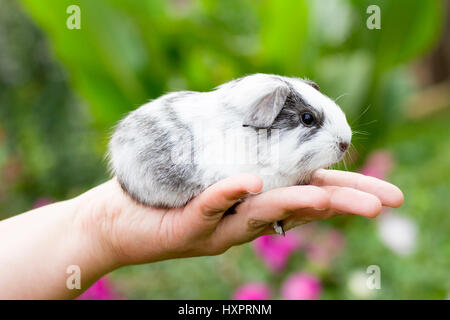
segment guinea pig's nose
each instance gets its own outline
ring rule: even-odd
[[[339,148],[341,152],[346,152],[349,146],[350,145],[346,142],[339,142]]]

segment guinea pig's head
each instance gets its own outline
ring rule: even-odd
[[[253,92],[247,96],[251,102],[244,117],[243,125],[260,129],[279,129],[279,136],[280,158],[289,159],[290,163],[311,172],[319,168],[327,167],[341,160],[348,149],[351,141],[352,132],[344,113],[335,102],[320,92],[319,87],[313,82],[297,78],[282,77],[273,75],[255,75],[252,81],[248,82],[249,86],[255,85]]]

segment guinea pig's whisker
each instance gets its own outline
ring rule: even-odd
[[[354,163],[354,160],[351,154],[350,149],[346,154],[344,159],[347,158],[350,160],[350,163]]]
[[[353,143],[351,141],[350,145],[350,149],[351,149],[355,152],[358,157],[359,155],[359,153],[357,149]]]
[[[350,95],[352,94],[350,93],[344,93],[338,96],[338,97],[333,100],[337,103],[339,99],[345,96]]]
[[[348,171],[348,167],[347,164],[346,159],[344,156],[343,161],[344,167],[346,171]]]
[[[365,126],[367,126],[377,122],[378,120],[375,119],[375,120],[370,121],[359,125],[360,127]]]
[[[353,131],[352,134],[352,138],[355,139],[368,139],[368,137],[370,134],[370,133],[363,131]]]
[[[354,140],[360,141],[361,140],[368,140],[368,137],[355,137]]]
[[[360,155],[356,147],[352,144],[350,145],[351,153],[353,153],[356,157],[357,159]]]
[[[366,131],[359,131],[355,130],[352,132],[352,136],[354,134],[366,135],[370,135],[370,133]]]
[[[351,126],[356,122],[361,119],[361,116],[362,118],[364,114],[367,113],[368,109],[369,110],[371,106],[370,103],[362,112],[357,118],[352,121]]]
[[[359,144],[358,146],[360,150],[362,153],[362,154],[366,153],[364,152],[367,151],[365,145],[366,144]],[[357,152],[355,153],[359,156],[358,157],[360,156],[360,151],[359,153],[355,146],[353,146],[355,151]]]
[[[352,142],[350,144],[349,150],[352,150],[358,159],[360,156],[360,152],[359,154],[358,150]]]

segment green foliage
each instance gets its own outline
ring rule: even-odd
[[[47,42],[44,36],[19,9],[18,3],[7,0],[0,0],[0,218],[29,209],[36,199],[43,196],[55,199],[62,199],[80,192],[106,176],[98,150],[98,135],[89,126],[89,118],[70,88],[64,71],[47,50]]]
[[[384,98],[391,83],[389,79],[392,68],[412,59],[429,49],[436,39],[441,22],[442,3],[438,1],[379,1],[382,17],[380,30],[369,30],[366,26],[368,1],[301,1],[297,0],[277,1],[221,1],[99,0],[95,1],[81,0],[76,3],[81,7],[82,30],[68,30],[65,26],[67,16],[65,9],[74,1],[24,0],[25,8],[47,33],[58,56],[68,69],[72,83],[88,102],[93,116],[102,129],[109,128],[127,111],[166,91],[185,87],[196,90],[207,90],[234,77],[253,72],[269,72],[307,77],[317,80],[328,94],[335,97],[344,93],[353,94],[341,103],[351,116],[358,117],[369,104],[370,110],[356,122],[355,127],[375,118],[379,121],[366,131],[374,131],[374,137],[387,128],[390,106],[386,105]]]

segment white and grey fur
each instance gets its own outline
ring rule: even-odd
[[[263,179],[263,191],[276,188],[308,183],[312,173],[319,168],[327,167],[341,160],[350,142],[352,133],[344,114],[335,102],[321,93],[313,82],[298,78],[264,74],[255,74],[228,82],[209,92],[182,91],[166,94],[142,106],[128,114],[116,127],[109,145],[110,168],[124,190],[135,200],[146,205],[166,208],[181,207],[208,187],[218,181],[234,174],[244,172],[256,174]],[[199,161],[211,147],[223,142],[217,140],[217,132],[231,131],[238,136],[245,136],[261,129],[267,129],[270,144],[270,130],[279,129],[277,145],[279,155],[276,165],[268,152],[255,163],[222,164],[219,160],[206,162]],[[189,144],[192,152],[190,161],[173,161],[174,148],[182,148],[181,144]],[[313,114],[315,121],[314,125],[308,126],[301,122],[301,115],[306,112]],[[271,167],[271,174],[267,174],[267,167]]]

